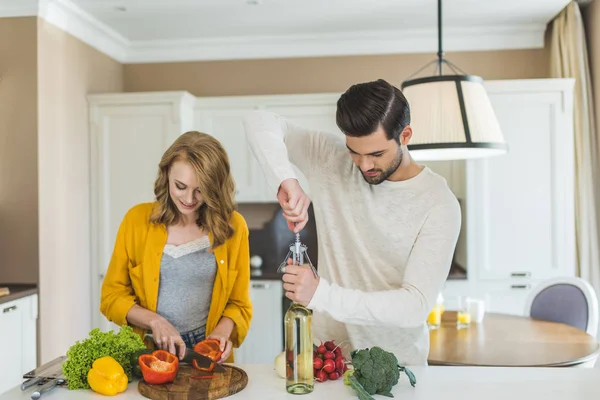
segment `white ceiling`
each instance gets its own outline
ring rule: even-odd
[[[224,59],[422,52],[434,52],[437,46],[437,0],[67,0],[0,0],[0,16],[27,15],[36,10],[37,14],[124,62],[143,62]],[[444,48],[448,51],[542,47],[545,26],[570,0],[443,0]]]
[[[320,33],[385,31],[423,29],[435,29],[437,22],[437,0],[263,0],[257,5],[249,5],[247,0],[73,0],[73,2],[130,40],[166,40],[245,36],[299,35]],[[503,26],[521,24],[545,24],[567,4],[569,0],[444,0],[443,5],[443,20],[446,27]],[[124,7],[127,11],[119,11]]]

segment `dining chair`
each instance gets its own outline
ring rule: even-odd
[[[584,279],[577,277],[557,277],[545,281],[534,287],[526,300],[524,315],[532,318],[562,323],[575,327],[596,338],[598,328],[598,299],[593,287]]]

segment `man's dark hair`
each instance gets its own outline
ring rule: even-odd
[[[356,137],[366,136],[376,131],[380,123],[383,128],[389,140],[393,139],[400,143],[400,135],[404,128],[410,124],[410,110],[408,102],[400,90],[382,79],[375,81],[356,84],[350,87],[339,99],[337,103],[336,120],[337,125],[345,135]]]

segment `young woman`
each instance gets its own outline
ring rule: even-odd
[[[183,358],[185,347],[193,348],[194,344],[206,338],[215,338],[220,341],[223,355],[220,361],[233,362],[232,347],[239,347],[248,331],[252,315],[252,307],[249,295],[250,276],[248,230],[245,220],[234,208],[234,184],[227,155],[219,142],[208,134],[192,131],[181,135],[163,155],[154,187],[155,202],[136,205],[128,211],[119,228],[113,253],[101,290],[101,311],[111,321],[119,325],[130,324],[140,336],[150,331],[157,346]]]

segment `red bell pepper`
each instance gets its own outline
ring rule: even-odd
[[[143,378],[148,383],[158,385],[173,382],[177,374],[179,366],[179,361],[177,357],[170,353],[164,350],[157,350],[149,354],[143,354],[138,357],[138,361]]]
[[[215,339],[206,339],[194,345],[194,351],[207,357],[216,362],[221,358],[222,352],[220,348],[220,344],[219,340]],[[214,364],[213,362],[209,368],[202,368],[198,366],[194,359],[193,364],[195,369],[206,372],[212,372],[214,368]]]

